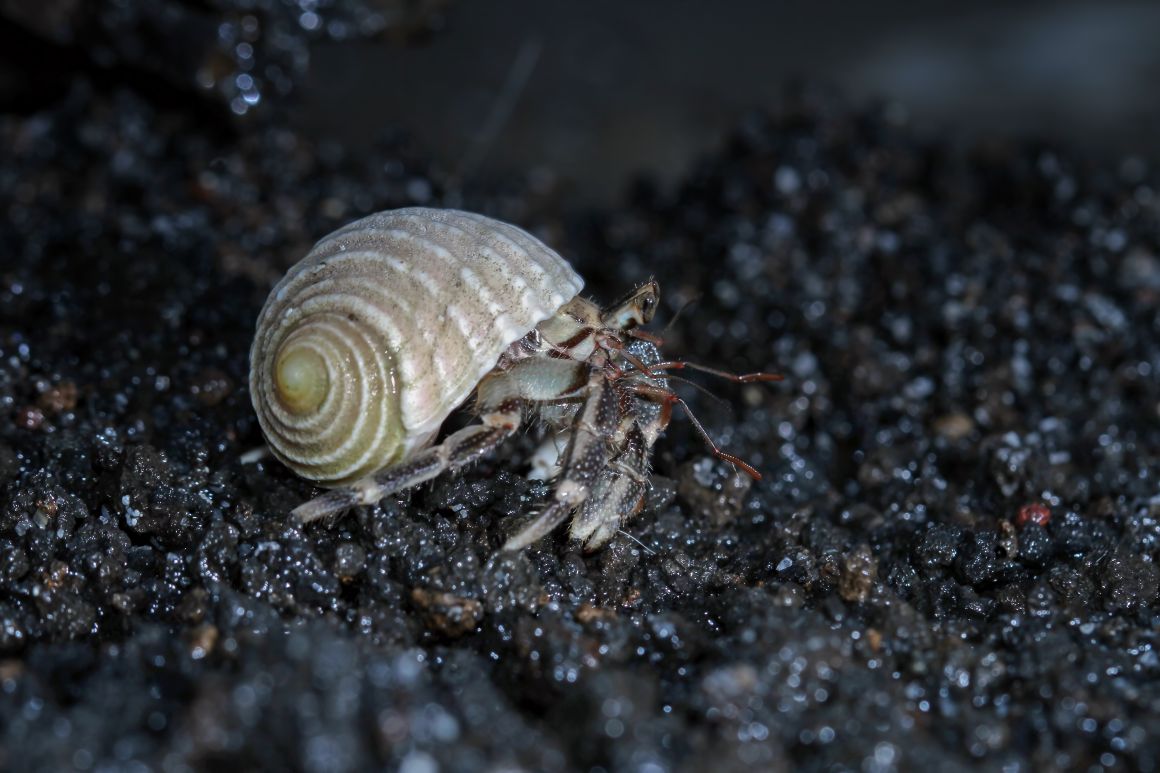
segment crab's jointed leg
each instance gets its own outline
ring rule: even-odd
[[[583,366],[571,361],[524,360],[507,370],[494,372],[485,377],[477,391],[482,422],[464,428],[452,434],[441,443],[421,451],[405,462],[387,467],[371,476],[320,496],[296,508],[291,514],[304,524],[360,505],[372,504],[393,493],[420,484],[445,472],[460,469],[492,450],[518,430],[525,406],[529,403],[567,396],[578,378],[577,373]]]
[[[304,524],[348,509],[355,506],[372,504],[395,492],[414,486],[431,479],[445,471],[457,469],[472,462],[501,443],[519,428],[522,412],[520,399],[509,399],[481,416],[482,423],[466,427],[452,434],[442,443],[424,450],[406,462],[388,467],[372,476],[355,482],[349,486],[326,493],[294,509],[291,514]]]
[[[584,543],[585,550],[594,550],[608,542],[616,533],[624,521],[641,510],[648,485],[648,455],[650,447],[636,422],[626,434],[623,445],[618,455],[612,459],[597,481],[589,497],[575,514],[570,527],[570,538]]]
[[[619,397],[612,383],[600,369],[592,368],[584,388],[585,400],[573,424],[561,467],[561,476],[553,491],[553,500],[536,519],[504,544],[503,551],[519,550],[541,539],[567,518],[569,514],[586,500],[607,464],[612,439],[617,430],[620,416]]]

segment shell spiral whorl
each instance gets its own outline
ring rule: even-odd
[[[364,319],[360,314],[374,300],[372,284],[322,278],[327,268],[308,273],[317,281],[297,286],[290,282],[280,297],[277,290],[268,305],[272,313],[263,315],[255,341],[251,382],[259,418],[271,449],[285,463],[302,476],[325,485],[337,485],[362,478],[394,460],[401,451],[402,426],[400,421],[391,340],[382,326],[373,324],[373,315]]]
[[[411,450],[428,443],[450,411],[463,402],[504,350],[578,293],[583,282],[560,256],[520,228],[475,214],[450,210],[411,208],[378,213],[348,225],[323,238],[275,287],[260,314],[251,354],[250,395],[271,451],[294,472],[323,486],[339,486],[358,480],[406,457]]]

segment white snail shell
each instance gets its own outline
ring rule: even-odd
[[[415,449],[428,444],[451,411],[461,404],[507,348],[578,294],[584,283],[561,256],[521,228],[480,215],[456,210],[409,208],[372,214],[324,237],[274,288],[260,314],[251,354],[250,393],[261,427],[273,454],[298,474],[323,486],[336,487],[358,480],[407,457]]]

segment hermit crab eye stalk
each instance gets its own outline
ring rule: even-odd
[[[646,324],[651,321],[659,304],[659,288],[655,282],[650,282],[643,288],[640,298],[639,308],[640,324]]]
[[[659,304],[659,288],[657,282],[650,280],[607,308],[602,316],[602,323],[609,328],[627,330],[647,323],[651,321]]]

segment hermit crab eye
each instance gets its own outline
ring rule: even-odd
[[[639,301],[639,310],[640,322],[643,324],[650,322],[654,315],[658,304],[658,298],[654,289],[650,286],[647,291],[642,295]]]

